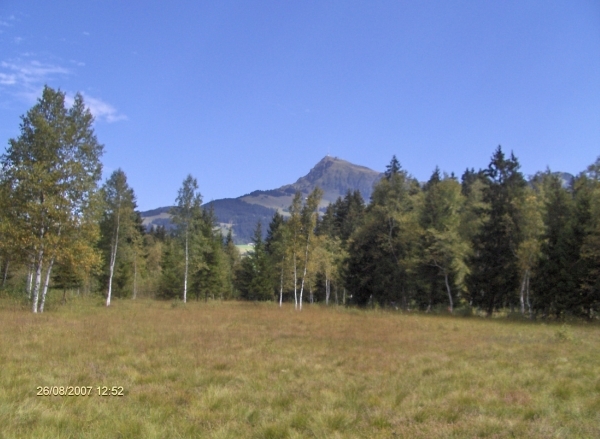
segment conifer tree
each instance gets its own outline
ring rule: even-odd
[[[272,282],[268,258],[262,238],[262,228],[260,220],[256,226],[253,238],[253,250],[242,260],[240,277],[239,282],[239,287],[243,298],[249,300],[270,300],[273,296]]]
[[[283,215],[276,211],[270,223],[265,244],[265,249],[269,258],[270,264],[272,268],[272,274],[273,284],[277,289],[279,293],[279,306],[282,308],[285,273],[290,258],[286,259],[287,254],[286,250],[289,240],[289,229],[286,225]]]
[[[373,191],[371,204],[366,209],[363,225],[354,232],[349,240],[348,257],[345,266],[345,285],[351,293],[356,304],[363,305],[376,301],[382,304],[400,302],[403,308],[408,309],[414,278],[410,275],[417,265],[418,259],[416,251],[419,238],[421,232],[415,207],[415,196],[419,192],[416,184],[393,158],[389,167],[389,177],[379,181]]]
[[[236,282],[236,274],[239,268],[241,259],[239,251],[234,242],[232,230],[233,229],[229,228],[228,233],[225,240],[224,246],[224,250],[228,264],[228,278],[229,292],[226,298],[232,298],[236,296],[236,292],[235,288]]]
[[[470,266],[469,287],[472,304],[484,308],[490,317],[497,307],[515,303],[519,282],[519,273],[517,251],[522,240],[519,219],[519,208],[522,204],[526,182],[519,171],[520,165],[512,152],[510,158],[506,158],[499,145],[494,153],[488,168],[484,173],[483,201],[488,207],[480,213],[488,217],[473,241],[474,252]]]

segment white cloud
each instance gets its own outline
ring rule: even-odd
[[[111,123],[123,120],[127,120],[127,116],[119,113],[113,106],[106,102],[98,98],[92,97],[86,94],[83,94],[84,102],[96,119],[97,120],[103,120],[109,123]]]
[[[16,75],[12,74],[8,74],[2,73],[0,71],[0,85],[12,85],[16,84]]]
[[[33,89],[38,89],[40,86],[56,76],[65,76],[71,74],[70,70],[60,66],[52,64],[40,62],[35,60],[25,61],[19,60],[13,60],[0,62],[0,84],[14,87],[16,93],[20,94],[24,92],[29,92]]]
[[[8,94],[30,103],[34,103],[40,96],[44,85],[54,79],[67,76],[73,73],[70,69],[55,64],[33,60],[15,59],[17,60],[0,61],[0,97]],[[96,120],[110,123],[128,119],[126,115],[119,113],[115,107],[99,98],[83,94],[85,104],[94,116]],[[73,103],[73,93],[66,95],[66,104],[70,107]],[[83,67],[84,63],[71,60],[72,64]]]

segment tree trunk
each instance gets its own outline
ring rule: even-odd
[[[41,281],[42,274],[43,254],[44,252],[42,247],[38,253],[36,264],[36,271],[35,282],[33,290],[33,298],[32,309],[33,313],[38,313],[38,306],[39,292]]]
[[[453,313],[453,301],[452,297],[451,290],[448,280],[448,275],[446,271],[444,271],[444,277],[448,295],[449,299],[449,307],[450,313]]]
[[[294,293],[295,305],[295,309],[298,309],[298,305],[297,288],[297,265],[295,249],[293,255],[294,275]]]
[[[6,284],[10,260],[7,257],[6,263],[4,269],[4,273],[2,285],[2,288],[4,288]]]
[[[326,305],[329,305],[330,293],[330,282],[326,271]]]
[[[112,281],[114,273],[114,269],[116,260],[116,256],[118,247],[118,242],[120,223],[120,210],[117,213],[117,224],[112,248],[111,249],[111,257],[109,271],[109,281],[107,297],[106,304],[107,308],[110,305],[112,293]]]
[[[50,279],[52,269],[55,258],[53,256],[50,261],[49,266],[47,270],[42,297],[39,313],[43,313],[44,309],[45,301],[48,290]]]
[[[309,243],[307,238],[307,242],[305,256],[305,261],[302,280],[301,285],[299,301],[299,310],[302,310],[302,302],[304,285],[307,272],[308,256],[308,251]]]
[[[186,303],[187,301],[187,281],[188,277],[189,255],[189,243],[187,226],[186,225],[185,247],[185,264],[184,283],[183,302]]]
[[[524,315],[525,311],[525,300],[524,295],[525,291],[527,274],[528,270],[527,269],[523,277],[520,292],[520,302],[521,314]]]
[[[529,293],[529,283],[530,275],[529,270],[527,270],[526,275],[526,302],[528,309],[530,317],[531,319],[532,315],[532,310],[530,302]]]
[[[33,268],[32,264],[28,264],[27,286],[27,293],[29,298],[31,299],[32,297],[33,274]]]
[[[280,285],[279,304],[280,309],[282,307],[282,303],[283,285],[283,281],[284,267],[284,263],[285,257],[283,257],[282,260],[281,272],[280,279]]]
[[[135,301],[137,294],[137,252],[135,252],[134,255],[134,271],[133,290],[133,298]]]

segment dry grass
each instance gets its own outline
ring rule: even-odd
[[[582,325],[570,327],[501,321],[352,310],[308,306],[300,314],[288,306],[280,310],[275,304],[229,303],[190,303],[183,305],[152,301],[118,301],[108,310],[96,299],[81,299],[37,316],[7,300],[0,301],[0,438],[186,438],[191,437],[224,438],[431,438],[508,437],[553,438],[600,438],[600,328]],[[36,386],[124,386],[126,397],[36,396]]]

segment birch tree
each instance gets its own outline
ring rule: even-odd
[[[46,86],[40,99],[22,118],[19,138],[9,140],[9,147],[1,159],[2,169],[1,177],[9,207],[6,213],[11,225],[11,240],[18,243],[21,252],[27,260],[33,261],[34,271],[32,298],[32,309],[34,313],[44,310],[38,307],[44,271],[46,275],[44,289],[47,292],[53,264],[77,239],[84,224],[95,224],[91,220],[93,200],[101,174],[101,164],[99,160],[104,147],[98,143],[92,127],[93,117],[84,104],[83,98],[79,93],[75,96],[73,105],[69,110],[65,106],[65,94]]]
[[[315,231],[318,215],[318,207],[324,192],[317,186],[309,195],[306,202],[301,211],[302,238],[304,242],[304,251],[303,272],[300,291],[299,302],[299,310],[302,310],[303,293],[307,277],[307,270],[309,266],[309,259],[314,248],[313,243],[315,236]]]
[[[134,191],[128,186],[126,174],[120,168],[113,172],[103,188],[106,209],[103,224],[106,231],[106,235],[110,240],[108,264],[108,286],[107,290],[106,307],[110,306],[113,293],[113,279],[118,256],[121,245],[125,239],[131,237],[135,232],[135,211],[136,205]]]
[[[295,309],[298,309],[299,304],[297,291],[298,283],[298,261],[301,243],[302,221],[301,215],[302,203],[301,192],[296,192],[289,210],[290,210],[290,217],[286,224],[289,230],[289,240],[288,253],[292,263],[294,297]]]
[[[449,310],[452,314],[454,307],[454,303],[450,278],[454,278],[454,283],[460,285],[468,271],[466,261],[469,245],[466,241],[462,240],[459,231],[461,209],[464,203],[460,185],[455,179],[447,177],[441,180],[439,170],[437,167],[424,189],[425,191],[424,203],[421,209],[421,225],[423,229],[423,238],[422,247],[424,264],[434,267],[443,278],[448,298]]]
[[[194,224],[201,215],[201,210],[202,198],[198,190],[197,180],[190,175],[188,175],[179,190],[176,200],[176,206],[171,210],[172,220],[177,227],[177,231],[179,238],[183,241],[184,253],[184,267],[183,302],[187,303],[188,280],[190,261],[190,246]]]
[[[526,188],[525,194],[520,209],[520,227],[523,238],[518,248],[517,253],[519,268],[521,273],[520,300],[520,306],[521,314],[525,314],[526,306],[530,317],[532,314],[532,310],[530,296],[530,280],[534,269],[537,265],[541,254],[542,237],[544,233],[544,226],[542,212],[542,205],[541,198],[530,188]]]

